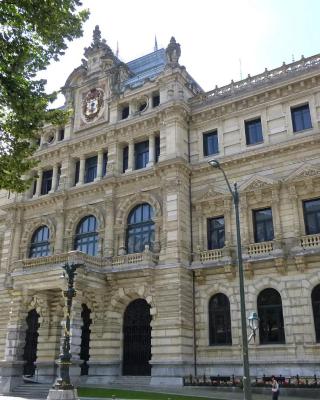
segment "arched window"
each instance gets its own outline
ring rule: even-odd
[[[96,256],[98,248],[98,241],[97,222],[96,218],[92,215],[90,215],[83,218],[79,223],[77,227],[76,232],[74,244],[74,249],[85,253],[89,255]]]
[[[130,213],[128,218],[127,233],[127,252],[132,253],[143,252],[145,248],[145,244],[151,246],[154,239],[154,229],[153,214],[153,210],[151,206],[147,203],[143,203],[135,207]]]
[[[275,289],[269,288],[262,291],[259,295],[257,300],[257,304],[258,314],[260,321],[259,330],[260,340],[260,344],[264,344],[285,343],[285,338],[283,316],[282,305],[282,301],[280,295]]]
[[[209,345],[232,345],[231,327],[230,308],[230,303],[228,297],[222,293],[218,293],[212,297],[209,302]]]
[[[50,232],[48,227],[44,225],[40,227],[36,230],[32,236],[32,237],[30,245],[29,256],[30,258],[34,258],[46,256],[50,255],[50,244],[49,240]]]
[[[320,284],[313,289],[311,297],[312,301],[312,305],[313,311],[314,321],[316,336],[316,342],[320,342]]]

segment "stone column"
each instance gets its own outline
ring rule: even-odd
[[[248,209],[247,195],[245,193],[241,196],[240,200],[240,204],[242,224],[240,220],[240,222],[242,238],[242,245],[248,245],[251,241],[251,239],[249,233],[249,218],[248,214],[251,210]]]
[[[11,299],[10,317],[7,328],[7,333],[5,347],[5,353],[4,360],[0,362],[1,371],[0,382],[1,382],[0,389],[1,394],[9,393],[15,387],[22,383],[23,366],[24,364],[22,358],[25,338],[26,326],[25,316],[22,299],[22,292],[15,290],[11,292]]]
[[[129,141],[128,154],[128,168],[125,172],[133,171],[134,169],[134,141],[132,140]]]
[[[147,166],[153,166],[155,161],[155,135],[153,132],[149,137],[149,163],[148,161]]]
[[[42,169],[39,169],[38,172],[38,176],[36,186],[36,190],[35,197],[39,197],[41,194],[42,179],[43,173]]]
[[[292,213],[293,217],[293,227],[292,225],[293,231],[293,243],[290,244],[294,246],[299,246],[300,244],[300,239],[301,233],[300,229],[299,212],[299,201],[295,186],[291,185],[289,188],[289,196],[291,200]]]
[[[58,171],[59,165],[57,164],[55,164],[53,168],[52,185],[51,189],[49,193],[53,193],[55,192],[57,188],[58,176]]]
[[[233,206],[231,199],[225,199],[224,202],[223,210],[224,210],[225,230],[225,247],[230,247],[230,246],[232,242],[232,237],[231,220],[231,216],[232,204]]]
[[[101,180],[102,176],[103,162],[103,154],[104,156],[103,150],[99,150],[98,154],[97,165],[97,176],[95,180]]]
[[[112,257],[113,255],[114,243],[113,239],[114,233],[114,209],[113,202],[111,196],[105,200],[106,220],[104,230],[104,255],[108,257]]]
[[[280,215],[279,200],[280,202],[279,195],[279,189],[277,188],[272,190],[272,209],[274,225],[274,239],[279,242],[282,238],[281,224]]]
[[[12,219],[13,225],[10,229],[14,230],[12,244],[12,249],[11,262],[12,264],[22,258],[20,255],[20,245],[22,229],[22,217],[23,211],[20,209],[18,209]]]
[[[56,222],[57,220],[56,229],[55,248],[55,254],[59,254],[64,252],[64,212],[63,208],[59,208],[56,212]]]
[[[80,157],[79,175],[79,180],[77,184],[78,185],[82,185],[84,184],[85,172],[85,157],[86,156],[82,155]]]

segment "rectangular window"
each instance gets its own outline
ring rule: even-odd
[[[296,132],[312,128],[310,112],[308,103],[304,105],[300,106],[291,108],[291,115],[292,119],[293,131]]]
[[[65,132],[64,128],[60,128],[62,129],[59,129],[58,134],[58,141],[60,141],[64,140],[64,136]]]
[[[121,111],[121,119],[125,119],[128,118],[129,114],[129,107],[127,104],[125,107],[124,105]]]
[[[266,209],[255,210],[253,211],[254,233],[254,238],[256,243],[270,241],[274,239],[273,221],[272,216],[272,208],[264,208]]]
[[[41,195],[43,195],[48,194],[52,187],[52,182],[53,170],[46,170],[48,171],[44,171],[42,176]]]
[[[85,177],[84,182],[86,183],[93,182],[95,179],[97,175],[97,156],[92,157],[88,158],[85,161]]]
[[[123,174],[128,168],[128,146],[127,146],[123,148]]]
[[[75,185],[79,182],[79,178],[80,166],[80,161],[78,161],[80,160],[76,161],[75,166]]]
[[[160,154],[160,136],[156,136],[155,139],[155,162],[158,162]]]
[[[155,92],[152,96],[152,106],[153,108],[159,106],[160,102],[160,96],[158,92],[156,94]]]
[[[218,135],[216,130],[211,132],[205,133],[203,135],[203,150],[204,156],[207,156],[218,153],[219,152],[218,147]]]
[[[207,220],[207,232],[208,246],[208,250],[223,248],[225,244],[225,227],[224,218],[225,217],[221,216],[219,217],[211,218]]]
[[[249,121],[245,121],[245,126],[246,144],[249,145],[255,144],[264,142],[263,141],[263,137],[262,132],[261,119],[259,118]]]
[[[316,234],[320,233],[320,199],[311,199],[313,200],[308,200],[303,202],[304,217],[306,234],[309,235]]]
[[[102,176],[105,176],[107,172],[108,155],[108,154],[107,152],[103,154],[103,163]]]
[[[145,168],[147,164],[149,161],[149,142],[148,140],[143,142],[137,143],[135,145],[135,169],[138,169]]]

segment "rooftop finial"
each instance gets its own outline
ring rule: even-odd
[[[155,34],[155,42],[154,47],[154,51],[157,51],[158,49],[158,47],[157,38]]]
[[[177,65],[181,54],[180,44],[176,42],[175,38],[173,37],[172,36],[169,44],[166,49],[167,65]]]
[[[100,25],[96,25],[94,30],[93,33],[93,38],[92,45],[94,46],[98,46],[101,42],[101,32],[99,26]]]
[[[116,55],[117,59],[119,56],[119,42],[117,41]]]

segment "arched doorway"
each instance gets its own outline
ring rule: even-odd
[[[24,376],[34,376],[36,366],[34,364],[37,358],[37,353],[38,335],[39,337],[38,330],[40,325],[38,321],[39,319],[39,315],[34,308],[28,312],[28,315],[26,319],[27,325],[25,344],[24,348],[23,359],[25,362],[23,372]]]
[[[151,358],[151,328],[150,324],[151,320],[150,309],[150,305],[143,299],[138,299],[131,302],[125,310],[123,324],[123,375],[144,375],[146,376],[151,375],[151,366],[149,362]]]
[[[92,320],[91,321],[90,316],[91,310],[84,304],[82,304],[82,311],[81,315],[83,323],[81,333],[80,357],[80,358],[83,362],[80,367],[81,367],[81,375],[88,375],[89,365],[88,366],[88,361],[90,357],[90,345],[89,347],[90,341],[90,334],[91,332],[90,327]]]

